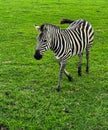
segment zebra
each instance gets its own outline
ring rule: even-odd
[[[60,70],[58,80],[58,85],[56,89],[59,93],[63,73],[67,76],[69,81],[73,81],[73,79],[69,73],[65,68],[66,66],[67,60],[73,56],[78,55],[79,59],[78,66],[78,75],[81,76],[82,74],[81,68],[82,64],[82,58],[84,50],[86,50],[86,73],[89,73],[89,58],[90,48],[92,45],[94,38],[94,32],[91,24],[84,20],[83,19],[77,20],[62,19],[60,23],[63,24],[69,24],[69,25],[66,29],[62,29],[59,27],[55,25],[51,24],[43,24],[40,26],[35,25],[36,30],[37,30],[40,32],[38,36],[37,37],[37,45],[34,56],[35,59],[40,60],[42,57],[44,52],[48,50],[49,49],[54,52],[54,54],[59,63],[60,67]]]

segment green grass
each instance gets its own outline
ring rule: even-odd
[[[108,130],[108,1],[106,0],[73,0],[54,0],[50,1],[46,0],[13,0],[0,0],[0,125],[6,126],[11,130]],[[70,72],[74,79],[74,82],[68,82],[67,78],[64,75],[61,86],[61,92],[57,93],[55,90],[57,84],[58,78],[59,66],[51,51],[46,52],[42,60],[37,62],[33,57],[36,45],[36,41],[35,38],[38,33],[33,27],[35,23],[40,25],[43,23],[50,23],[58,25],[64,28],[68,26],[64,25],[59,25],[59,21],[63,18],[78,19],[85,19],[93,25],[95,33],[95,39],[94,44],[91,51],[90,64],[90,72],[88,76],[85,72],[85,54],[83,60],[83,76],[78,78],[77,73],[77,68],[78,56],[74,57],[69,60],[67,66],[67,70]]]

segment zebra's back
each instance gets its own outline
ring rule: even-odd
[[[83,20],[79,20],[72,22],[72,24],[70,24],[68,28],[62,32],[62,34],[65,38],[67,42],[68,47],[66,48],[70,49],[68,48],[72,49],[72,55],[76,55],[83,52],[84,50],[85,49],[90,48],[92,45],[94,37],[94,32],[92,27],[87,21]]]
[[[82,37],[80,38],[84,37],[82,38],[88,41],[84,41],[87,42],[89,45],[92,41],[93,43],[94,33],[93,29],[91,25],[91,24],[86,21],[81,19],[82,20],[77,20],[71,23],[67,29],[68,29],[76,31],[76,33],[79,33]]]

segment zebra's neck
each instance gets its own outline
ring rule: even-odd
[[[55,53],[55,49],[57,48],[58,40],[57,41],[58,37],[59,33],[60,35],[61,29],[60,28],[54,25],[49,25],[51,24],[47,25],[48,33],[48,34],[50,38],[49,47],[51,50],[52,51]]]
[[[60,50],[63,50],[64,47],[64,44],[63,43],[64,43],[64,41],[62,41],[63,39],[62,39],[62,35],[61,32],[56,32],[56,33],[54,33],[51,35],[51,43],[50,43],[50,49],[51,49],[51,51],[53,51],[54,52],[54,54],[58,60],[60,57],[59,57]],[[61,44],[62,44],[62,45]],[[62,46],[62,47],[61,47]]]
[[[48,35],[50,36],[51,42],[50,40],[50,45],[49,45],[51,50],[55,53],[55,49],[57,44],[59,43],[57,43],[58,39],[57,41],[58,37],[59,34],[60,36],[61,29],[57,26],[50,24],[46,24],[45,27],[46,27],[48,31]]]
[[[58,43],[57,40],[58,42],[58,37],[59,33],[56,33],[52,32],[54,33],[50,34],[51,41],[50,45],[50,49],[54,52]]]

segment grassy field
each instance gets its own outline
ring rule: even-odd
[[[19,130],[108,130],[108,0],[64,0],[12,0],[0,0],[0,129]],[[52,52],[49,51],[45,53],[44,58],[40,61],[36,61],[33,57],[36,45],[36,35],[39,33],[35,31],[34,26],[35,23],[40,25],[43,23],[50,23],[58,25],[62,28],[66,28],[66,25],[59,25],[59,21],[63,18],[78,19],[85,19],[93,25],[95,33],[95,37],[94,44],[91,51],[90,64],[90,73],[87,75],[85,72],[85,54],[83,60],[83,76],[78,78],[77,73],[77,68],[78,56],[74,57],[69,60],[67,66],[67,70],[70,72],[74,79],[74,82],[68,82],[67,78],[64,75],[63,78],[61,87],[61,91],[59,94],[55,89],[57,84],[58,78],[59,66]]]

